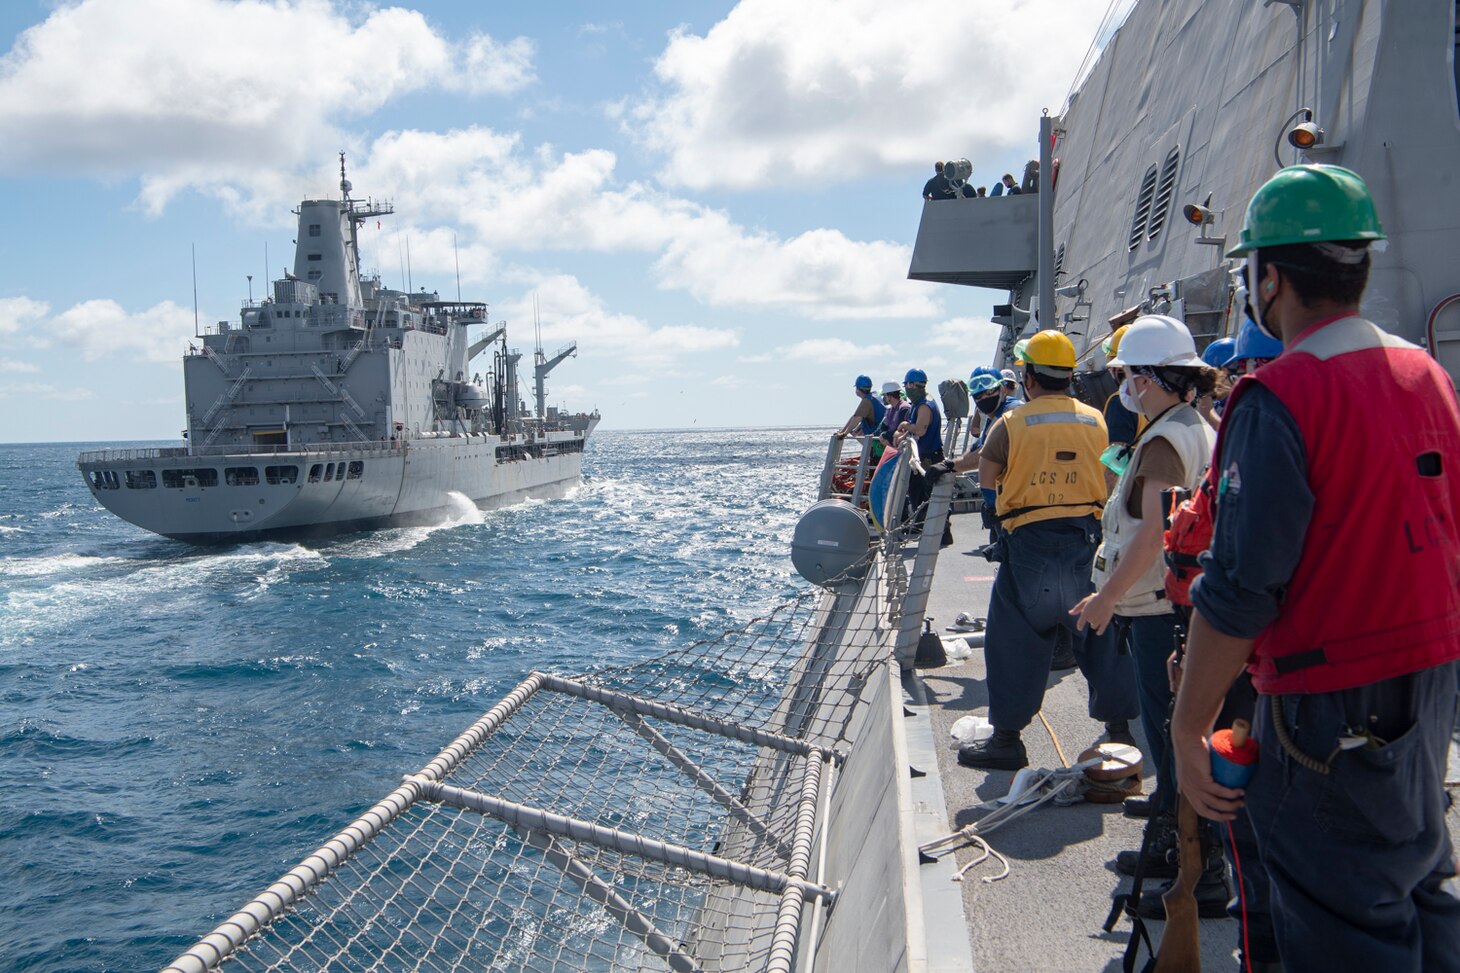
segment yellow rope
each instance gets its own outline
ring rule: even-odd
[[[1060,741],[1051,725],[1041,710],[1038,715],[1045,728],[1049,735],[1063,766],[1068,769],[1071,765],[1062,748]]]

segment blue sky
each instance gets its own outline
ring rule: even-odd
[[[519,346],[530,351],[535,295],[547,349],[577,339],[580,355],[558,367],[548,385],[552,402],[602,411],[606,428],[839,424],[852,411],[851,378],[864,371],[881,383],[916,365],[936,379],[961,376],[993,354],[992,292],[905,280],[924,182],[935,158],[970,157],[977,182],[990,184],[1034,154],[1039,109],[1058,110],[1105,9],[1089,0],[922,2],[744,0],[740,3],[373,4],[346,0],[12,0],[0,6],[0,190],[5,201],[0,261],[0,399],[11,417],[4,441],[175,439],[184,423],[180,357],[193,333],[192,249],[196,248],[199,321],[237,320],[239,303],[273,277],[291,262],[297,200],[336,194],[338,150],[346,150],[356,193],[392,199],[398,212],[362,244],[366,268],[400,287],[400,252],[409,240],[412,282],[454,297],[459,257],[464,297],[485,299]]]

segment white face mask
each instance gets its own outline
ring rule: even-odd
[[[1127,376],[1119,388],[1119,400],[1128,410],[1139,415],[1144,414],[1140,395],[1136,392],[1133,382],[1133,376]]]

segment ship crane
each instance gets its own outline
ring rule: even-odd
[[[540,346],[536,349],[534,370],[535,380],[536,415],[539,420],[544,420],[546,416],[545,395],[545,380],[548,373],[555,367],[567,358],[576,356],[577,346],[576,341],[571,341],[557,351],[551,359],[547,359]]]

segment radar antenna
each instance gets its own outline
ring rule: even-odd
[[[347,202],[351,199],[349,195],[352,189],[352,185],[346,176],[346,167],[345,162],[346,154],[344,150],[339,151],[340,165],[340,187],[343,199]]]

